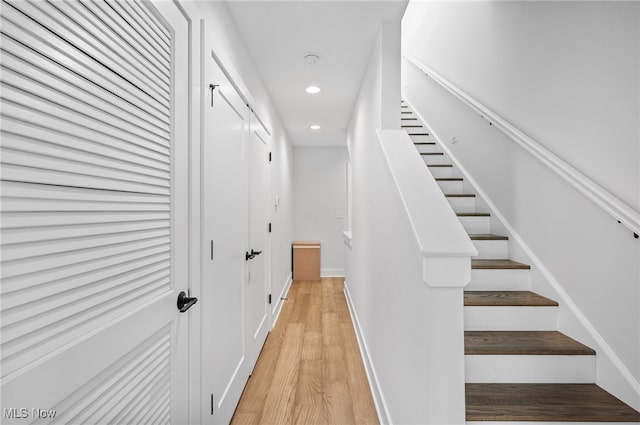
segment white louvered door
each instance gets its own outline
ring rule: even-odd
[[[1,147],[0,356],[3,423],[29,423],[38,419],[47,423],[117,424],[130,423],[187,423],[188,313],[179,313],[175,304],[179,292],[188,290],[188,106],[189,22],[174,2],[122,1],[20,1],[1,2],[1,68],[0,81]]]

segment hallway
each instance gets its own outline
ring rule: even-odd
[[[276,325],[267,339],[252,375],[247,384],[232,421],[232,425],[251,424],[379,424],[377,416],[343,290],[343,278],[325,278],[320,281],[293,281]]]

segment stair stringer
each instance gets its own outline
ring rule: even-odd
[[[407,104],[450,159],[455,169],[461,173],[465,184],[470,186],[476,194],[476,202],[479,209],[485,208],[491,215],[491,228],[494,233],[501,233],[509,237],[509,250],[511,258],[532,265],[530,283],[532,291],[558,301],[558,330],[596,350],[596,384],[635,409],[640,411],[640,383],[634,376],[565,290],[560,283],[527,244],[469,173],[435,131],[429,125],[407,96],[403,94]]]

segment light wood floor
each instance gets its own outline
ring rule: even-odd
[[[356,338],[343,291],[343,278],[326,278],[321,281],[305,281],[293,282],[276,326],[268,337],[252,375],[247,384],[232,421],[232,425],[258,424],[271,425],[289,424],[358,425],[379,424]]]

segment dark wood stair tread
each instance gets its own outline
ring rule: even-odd
[[[490,215],[490,213],[480,212],[472,212],[468,213],[457,213],[455,214],[459,217],[489,217]]]
[[[464,291],[464,306],[519,306],[542,307],[549,307],[558,306],[557,302],[545,297],[529,291]]]
[[[431,156],[444,155],[444,153],[442,152],[429,152],[425,153],[419,153],[422,155],[427,156]]]
[[[524,384],[468,383],[465,386],[466,398],[466,421],[540,421],[585,422],[640,422],[640,413],[601,388],[594,384]]]
[[[594,350],[567,336],[557,331],[464,331],[465,355],[596,355]]]
[[[429,168],[430,167],[451,167],[454,165],[450,164],[427,164]]]
[[[469,234],[470,239],[473,240],[508,240],[508,237],[506,236],[490,234]]]
[[[434,145],[437,143],[433,142],[414,142],[414,145]]]
[[[428,136],[431,134],[427,133],[408,133],[409,136]]]
[[[507,259],[471,259],[472,269],[530,269],[530,265],[522,263]]]
[[[463,193],[447,193],[446,192],[445,197],[460,198],[472,198],[476,196],[475,194]]]
[[[410,114],[413,112],[409,111],[401,111],[401,114]]]
[[[417,118],[413,117],[411,118],[401,118],[401,120],[417,120]]]
[[[459,178],[457,177],[455,178],[437,178],[434,180],[439,181],[463,181],[463,178]]]

